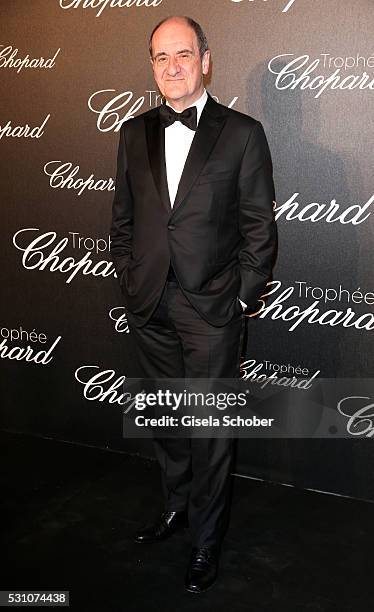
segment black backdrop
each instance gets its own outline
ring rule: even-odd
[[[1,427],[111,448],[153,454],[148,441],[122,440],[120,404],[86,393],[82,381],[101,371],[112,371],[112,382],[125,374],[132,346],[120,293],[110,260],[109,231],[119,127],[123,121],[159,103],[147,52],[148,35],[156,22],[170,14],[189,14],[203,25],[213,54],[213,68],[206,87],[220,102],[252,115],[263,123],[273,155],[280,249],[268,306],[280,299],[279,313],[270,309],[248,322],[248,339],[242,362],[254,360],[266,375],[282,367],[287,376],[295,370],[317,378],[370,378],[372,369],[371,334],[373,327],[372,257],[373,165],[372,149],[374,54],[372,43],[373,3],[369,0],[268,0],[137,0],[31,0],[8,0],[0,3],[0,71],[2,87],[0,119],[2,219],[2,298],[1,302],[2,408]],[[240,440],[236,471],[240,473],[370,499],[374,498],[372,471],[374,460],[370,436],[342,440]],[[332,313],[313,323],[300,315],[316,301],[320,317],[330,309],[341,312],[341,322],[331,326]],[[353,313],[351,328],[342,323],[349,307]],[[299,309],[299,316],[288,321],[287,308]]]

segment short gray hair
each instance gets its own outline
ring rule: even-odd
[[[191,18],[187,16],[171,16],[163,19],[155,26],[150,36],[149,41],[149,52],[152,59],[152,40],[155,33],[159,27],[169,20],[177,17],[177,18],[185,20],[187,24],[193,29],[195,33],[197,38],[200,56],[202,58],[204,54],[209,48],[208,42],[205,34],[200,24]]]

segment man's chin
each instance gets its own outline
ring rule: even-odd
[[[185,88],[181,85],[173,85],[169,86],[164,87],[164,95],[169,98],[178,99],[182,97],[184,97],[189,94],[188,93]]]

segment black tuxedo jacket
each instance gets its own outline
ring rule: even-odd
[[[218,104],[209,94],[184,167],[173,208],[170,203],[166,176],[164,130],[160,125],[158,107],[144,113],[121,125],[117,163],[116,189],[113,204],[111,230],[111,253],[127,310],[131,312],[137,326],[143,326],[151,316],[159,300],[171,262],[185,296],[205,320],[218,327],[226,324],[234,314],[238,296],[251,308],[258,309],[257,300],[264,290],[270,275],[276,246],[276,229],[273,210],[274,192],[271,157],[262,124],[246,115]]]

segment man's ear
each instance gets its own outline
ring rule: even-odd
[[[202,61],[202,71],[205,76],[207,74],[209,70],[210,61],[211,53],[210,55],[210,50],[206,50],[203,56]]]

